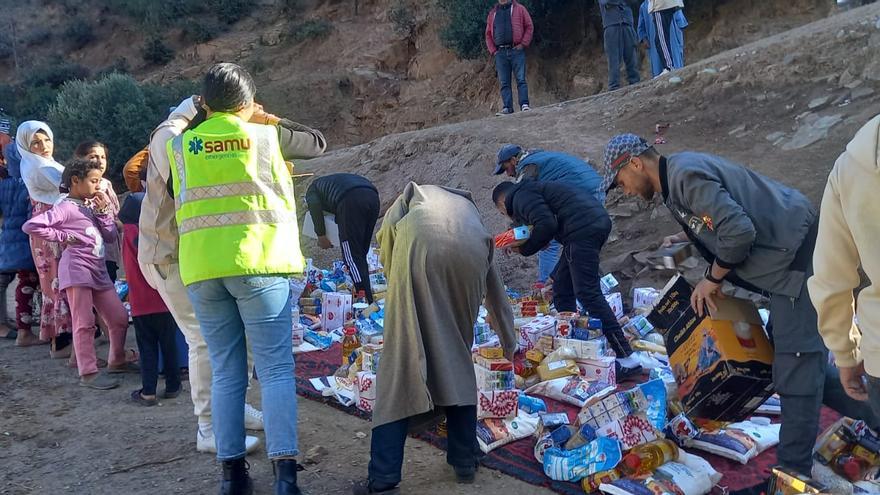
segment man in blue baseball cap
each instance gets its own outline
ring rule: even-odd
[[[818,214],[808,199],[800,192],[719,156],[695,152],[683,152],[664,157],[643,139],[633,134],[621,134],[611,139],[605,150],[605,189],[620,187],[624,194],[651,201],[658,193],[684,232],[665,238],[665,243],[690,240],[710,265],[703,278],[692,291],[691,306],[702,316],[706,307],[713,309],[724,280],[770,298],[771,321],[768,326],[775,348],[773,371],[774,385],[783,405],[778,460],[783,467],[811,476],[813,442],[818,434],[820,410],[823,401],[845,415],[862,418],[870,423],[876,420],[864,404],[848,400],[841,393],[836,369],[827,365],[828,352],[818,332],[817,315],[808,295],[807,280],[812,273],[812,259],[817,237]]]
[[[514,178],[517,183],[525,181],[560,181],[565,182],[587,193],[604,205],[605,191],[602,187],[602,178],[590,163],[576,156],[564,153],[534,149],[524,150],[520,145],[506,144],[498,151],[494,175],[504,174]],[[553,239],[538,255],[538,282],[545,283],[558,262],[561,251],[561,245]]]

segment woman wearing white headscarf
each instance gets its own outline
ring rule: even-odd
[[[16,145],[21,157],[21,176],[27,188],[33,205],[32,216],[40,215],[49,209],[64,196],[59,189],[64,167],[52,158],[54,147],[52,131],[46,123],[38,121],[26,121],[18,127],[16,135]],[[51,340],[53,344],[50,353],[55,358],[69,357],[70,345],[63,349],[60,341],[67,342],[71,326],[70,313],[66,300],[59,289],[58,270],[61,248],[58,243],[44,241],[32,236],[30,240],[33,257],[37,268],[43,295],[40,324],[40,339]],[[55,338],[68,333],[61,339]]]

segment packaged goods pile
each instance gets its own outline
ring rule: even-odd
[[[621,368],[603,333],[601,321],[584,313],[556,313],[549,289],[538,283],[528,295],[507,291],[515,320],[518,348],[515,356],[505,356],[484,307],[475,315],[473,357],[478,419],[476,437],[483,452],[528,450],[537,471],[545,479],[523,478],[550,487],[561,493],[647,494],[652,493],[708,494],[736,465],[747,466],[779,443],[779,399],[772,396],[771,371],[773,355],[757,308],[751,302],[730,298],[719,301],[717,310],[700,319],[690,308],[690,286],[678,276],[662,290],[635,287],[631,294],[633,308],[627,315],[614,276],[605,276],[601,285],[611,306],[619,313],[621,324],[641,369],[621,377]],[[313,388],[343,405],[368,415],[374,408],[383,346],[384,280],[380,266],[373,271],[377,296],[373,305],[359,299],[339,262],[327,271],[310,268],[299,300],[300,324],[304,329],[304,343],[294,353],[309,345],[321,351],[340,341],[343,357],[335,374],[310,380]],[[880,441],[863,423],[841,420],[823,438],[815,458],[851,483],[870,483],[880,467]],[[778,471],[773,478],[775,484],[818,483]]]

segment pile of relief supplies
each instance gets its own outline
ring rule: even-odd
[[[744,464],[778,444],[780,427],[769,418],[780,413],[780,404],[772,389],[772,348],[764,328],[769,314],[749,301],[729,297],[718,302],[717,309],[700,318],[690,307],[691,286],[680,275],[672,279],[664,289],[633,288],[631,313],[625,315],[618,283],[611,274],[602,278],[603,290],[648,377],[628,383],[617,383],[613,355],[601,333],[601,322],[579,313],[557,313],[550,308],[548,290],[538,284],[529,295],[510,294],[518,337],[518,352],[513,363],[506,360],[483,310],[475,326],[474,363],[479,392],[477,437],[484,453],[515,441],[533,442],[535,457],[550,480],[579,483],[585,493],[601,492],[615,495],[665,493],[701,495],[711,492],[722,477],[700,454],[712,454]],[[872,480],[880,467],[880,443],[872,443],[876,435],[862,423],[843,419],[817,443],[817,459],[853,483],[847,493],[878,492]],[[828,493],[819,483],[780,469],[774,469],[769,494]],[[547,412],[549,400],[565,403],[569,412]],[[822,447],[833,436],[833,447]],[[838,431],[848,425],[847,433]]]
[[[551,480],[578,483],[586,493],[649,495],[657,493],[703,495],[713,490],[723,477],[700,454],[712,454],[744,464],[779,443],[779,426],[769,418],[780,414],[780,404],[772,389],[772,348],[764,328],[770,315],[749,301],[729,297],[718,301],[717,309],[699,318],[690,307],[691,286],[679,275],[662,288],[634,288],[631,294],[632,310],[626,313],[618,282],[609,274],[602,278],[602,288],[646,374],[638,380],[619,384],[615,372],[615,357],[602,334],[601,321],[583,313],[557,313],[552,307],[550,290],[538,283],[529,295],[508,291],[519,344],[514,361],[506,359],[485,309],[481,307],[474,328],[473,360],[478,391],[478,443],[485,453],[516,441],[533,443],[535,459]],[[342,262],[335,262],[329,271],[309,267],[305,279],[292,281],[293,294],[302,294],[294,320],[294,353],[327,350],[334,342],[343,341],[342,365],[333,376],[312,379],[312,385],[324,395],[369,414],[374,408],[378,367],[382,351],[385,280],[377,252],[371,251],[369,261],[376,303],[359,302]],[[847,490],[829,491],[825,484],[774,468],[768,493],[788,495],[798,493],[880,493],[873,481],[880,470],[880,438],[862,422],[843,418],[820,437],[815,454],[819,466],[826,465],[830,477],[847,485]],[[549,400],[564,403],[567,407],[547,407]]]

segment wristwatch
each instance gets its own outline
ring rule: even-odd
[[[720,285],[723,283],[723,279],[719,279],[715,278],[712,274],[712,265],[710,264],[705,273],[704,276],[705,279],[713,283]]]

